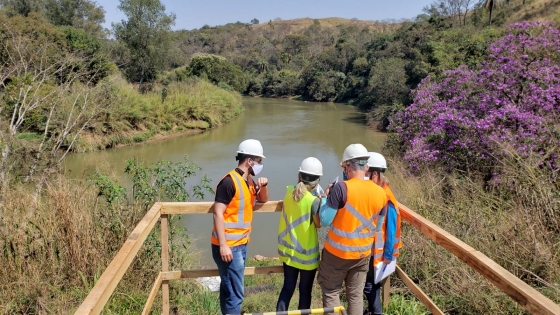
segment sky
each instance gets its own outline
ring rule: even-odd
[[[200,0],[196,1],[176,0],[160,0],[165,6],[168,13],[172,12],[176,14],[176,23],[173,29],[178,30],[185,29],[189,30],[200,28],[205,25],[214,26],[238,22],[248,23],[255,18],[262,23],[279,18],[285,20],[299,18],[325,18],[329,17],[354,18],[362,20],[381,20],[390,19],[413,18],[422,13],[422,8],[435,0],[301,0]],[[111,23],[119,22],[127,17],[118,9],[119,0],[94,0],[106,10],[104,27],[111,29]]]

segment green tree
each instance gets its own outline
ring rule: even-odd
[[[207,78],[210,81],[215,84],[224,83],[228,85],[238,92],[244,92],[247,87],[247,79],[245,74],[240,67],[229,61],[224,57],[210,54],[200,53],[196,53],[192,58],[190,63],[187,67],[187,74],[191,76],[195,76]]]
[[[8,16],[13,16],[20,15],[26,17],[33,12],[41,14],[51,23],[57,26],[71,26],[79,29],[83,29],[90,34],[100,39],[105,36],[102,25],[104,21],[105,12],[102,7],[97,5],[94,1],[88,0],[0,0],[0,4],[4,9]]]
[[[42,0],[0,0],[0,6],[3,7],[8,16],[23,15],[21,16],[27,17],[30,13],[35,12],[43,13],[44,6]]]
[[[88,0],[45,0],[45,15],[52,24],[60,26],[72,26],[79,29],[83,29],[90,34],[98,38],[104,36],[101,24],[105,21],[105,12],[101,6],[97,6],[95,2]]]
[[[175,22],[175,14],[165,14],[165,6],[158,0],[120,0],[119,9],[125,13],[128,18],[128,21],[123,20],[119,23],[113,25],[114,32],[117,39],[124,42],[130,53],[130,59],[124,68],[127,79],[132,82],[139,82],[141,90],[143,82],[154,80],[159,72],[164,70],[170,45],[171,27]]]
[[[255,18],[251,20],[251,23],[254,24],[259,24],[259,20]]]
[[[408,94],[410,90],[406,83],[407,79],[405,68],[406,63],[405,60],[398,58],[379,59],[372,68],[370,72],[369,85],[372,94],[373,104],[367,104],[367,107],[375,107],[381,105],[393,104],[395,102],[407,103]]]

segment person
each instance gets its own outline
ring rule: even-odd
[[[297,186],[288,186],[283,201],[283,206],[278,229],[278,253],[284,269],[284,283],[276,307],[276,311],[287,311],[297,283],[298,278],[300,274],[299,291],[299,300],[298,309],[309,309],[311,305],[312,289],[314,280],[319,263],[319,244],[317,228],[321,226],[318,213],[320,206],[320,200],[311,193],[317,186],[323,173],[322,163],[316,157],[308,157],[302,161],[299,170]]]
[[[378,218],[377,229],[374,238],[374,245],[372,249],[372,256],[368,272],[364,289],[364,294],[369,302],[364,314],[378,315],[382,314],[382,305],[380,296],[382,282],[375,283],[375,269],[382,260],[384,264],[388,264],[397,259],[402,243],[400,236],[401,220],[400,213],[396,199],[389,185],[389,181],[383,174],[387,168],[387,164],[385,158],[381,154],[374,152],[370,152],[370,157],[368,160],[369,169],[366,178],[384,189],[388,199],[388,204],[386,208],[386,213]]]
[[[263,148],[259,140],[249,139],[240,143],[237,152],[236,160],[238,161],[238,166],[223,177],[217,186],[215,200],[211,209],[213,216],[213,228],[211,238],[211,247],[213,258],[218,268],[220,277],[220,306],[222,314],[240,314],[244,295],[244,272],[246,261],[247,244],[249,243],[252,226],[253,208],[256,199],[260,202],[267,202],[269,197],[268,184],[267,178],[261,177],[256,181],[251,177],[259,175],[263,168]]]
[[[379,213],[387,204],[387,198],[383,189],[368,180],[364,180],[365,174],[368,169],[367,162],[369,154],[366,148],[360,144],[351,144],[345,149],[341,165],[349,179],[338,183],[326,189],[327,199],[326,204],[320,208],[321,224],[330,225],[322,253],[322,257],[319,267],[317,280],[322,290],[323,307],[335,307],[340,305],[340,292],[344,281],[348,306],[348,315],[363,315],[363,290],[368,269],[375,227]],[[336,211],[332,223],[325,219],[324,213]]]

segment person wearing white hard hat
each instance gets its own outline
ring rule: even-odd
[[[320,225],[318,213],[320,206],[320,200],[310,192],[317,187],[324,170],[321,163],[316,157],[308,157],[301,162],[298,175],[298,184],[294,186],[287,186],[283,202],[283,206],[278,229],[278,253],[284,269],[284,283],[277,304],[276,311],[287,311],[297,283],[298,277],[300,275],[299,288],[299,299],[298,310],[311,308],[312,287],[320,259],[319,254],[319,243],[317,229]]]
[[[382,268],[398,258],[402,245],[401,236],[401,218],[397,201],[389,186],[389,181],[383,174],[387,168],[387,164],[385,158],[381,154],[374,152],[370,152],[370,157],[368,160],[368,165],[369,169],[365,178],[372,181],[377,185],[383,188],[388,198],[388,204],[386,208],[378,218],[377,226],[378,230],[375,233],[371,259],[364,289],[364,294],[368,301],[368,306],[364,314],[377,315],[382,314],[382,305],[380,297],[382,282],[375,283],[375,274],[376,268]]]
[[[215,201],[212,206],[213,218],[213,228],[211,238],[211,246],[213,258],[218,268],[220,276],[220,306],[222,314],[240,314],[244,295],[244,272],[246,261],[247,245],[250,240],[250,235],[252,227],[253,207],[256,201],[267,202],[269,197],[268,184],[267,178],[262,177],[255,181],[252,176],[257,176],[262,170],[264,157],[262,144],[257,140],[249,139],[240,143],[237,152],[236,158],[238,166],[223,177],[216,189]]]
[[[364,180],[368,167],[367,162],[370,155],[367,150],[362,144],[351,144],[345,150],[340,165],[348,176],[348,180],[342,181],[327,189],[328,198],[325,205],[320,208],[321,225],[324,220],[322,213],[328,211],[336,213],[331,223],[324,245],[317,280],[322,290],[323,307],[335,307],[340,305],[340,293],[344,282],[348,304],[348,315],[363,315],[363,291],[369,266],[370,259],[377,219],[381,211],[387,205],[387,197],[383,189],[369,180]]]

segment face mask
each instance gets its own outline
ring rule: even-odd
[[[264,166],[262,165],[264,164],[259,164],[255,163],[252,167],[253,175],[256,176],[262,171]]]
[[[348,180],[348,176],[345,170],[343,170],[343,179],[344,181]]]

